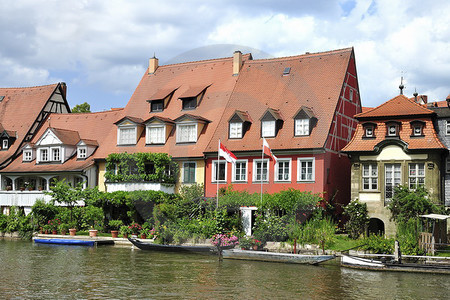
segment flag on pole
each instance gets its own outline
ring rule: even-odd
[[[229,150],[219,141],[219,155],[224,158],[227,162],[235,164],[237,159],[236,156]]]
[[[277,157],[273,154],[265,138],[263,138],[263,150],[264,154],[265,154],[270,157],[274,159],[275,163],[277,161]]]

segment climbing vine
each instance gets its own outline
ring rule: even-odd
[[[178,164],[174,162],[169,154],[163,153],[111,153],[106,160],[106,170],[105,177],[108,182],[139,182],[143,181],[165,183],[175,183],[178,173]]]

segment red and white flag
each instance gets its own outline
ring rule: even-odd
[[[263,138],[263,150],[264,154],[266,154],[268,156],[273,158],[275,162],[277,161],[277,157],[273,154],[265,138]]]
[[[235,164],[237,159],[235,155],[222,144],[221,143],[219,139],[219,155],[224,158],[227,162]]]

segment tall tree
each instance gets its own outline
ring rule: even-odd
[[[89,104],[86,102],[84,102],[84,103],[76,105],[72,108],[72,113],[87,113],[91,112],[90,109],[90,104]]]

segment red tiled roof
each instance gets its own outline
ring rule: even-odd
[[[175,91],[178,87],[174,88],[170,88],[159,90],[152,96],[146,101],[160,100],[164,99],[169,95]]]
[[[185,98],[196,97],[208,87],[211,85],[209,84],[204,85],[191,87],[187,90],[181,95],[179,97],[180,99]]]
[[[57,128],[50,128],[64,145],[75,145],[80,141],[80,137],[77,131],[70,130]]]
[[[123,120],[127,119],[137,124],[141,124],[143,123],[143,119],[131,116],[125,116],[123,117],[114,123],[114,124],[118,124],[122,122]]]
[[[50,98],[59,84],[58,83],[49,85],[32,87],[8,88],[0,88],[0,96],[4,96],[3,100],[0,103],[0,122],[8,131],[17,133],[17,139],[10,147],[7,151],[0,151],[0,163],[2,163],[17,151],[21,143],[40,113],[44,106]]]
[[[269,143],[272,149],[278,150],[323,148],[326,142],[350,61],[353,53],[352,48],[281,58],[246,61],[241,70],[238,81],[216,131],[206,148],[205,152],[216,152],[219,138],[230,151],[257,151],[261,149],[261,124],[260,119],[269,108],[278,110],[284,120],[282,128],[274,139],[269,139]],[[318,121],[309,136],[294,136],[294,116],[302,106],[308,107],[313,110]],[[255,120],[241,139],[228,139],[228,121],[237,110],[246,111],[251,119]],[[283,76],[283,72],[286,67],[291,67],[289,76]]]
[[[366,118],[391,117],[401,116],[418,115],[431,115],[435,113],[424,106],[419,104],[403,95],[399,95],[384,103],[379,106],[355,115],[355,118],[359,119]]]

